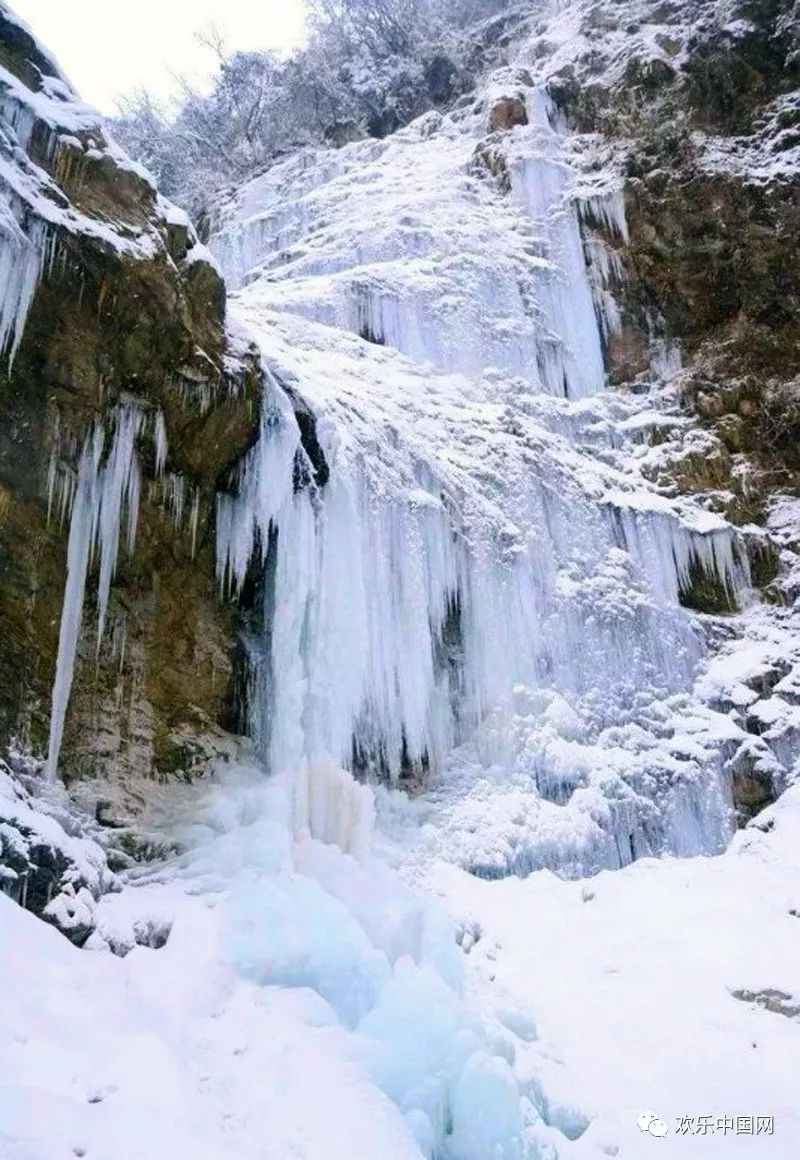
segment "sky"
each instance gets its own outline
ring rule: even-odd
[[[166,100],[177,91],[172,74],[183,75],[198,83],[214,68],[211,52],[198,44],[194,34],[215,25],[231,49],[288,49],[302,41],[303,0],[10,0],[10,7],[24,20],[56,58],[83,98],[109,115],[117,112],[116,98],[142,86]]]

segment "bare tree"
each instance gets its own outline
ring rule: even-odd
[[[286,152],[305,144],[340,144],[358,133],[384,136],[429,108],[446,103],[471,85],[470,26],[503,7],[511,0],[309,0],[309,36],[307,45],[287,60],[269,52],[230,52],[218,30],[211,26],[197,36],[216,62],[218,75],[209,92],[201,91],[185,78],[175,77],[180,93],[177,110],[167,110],[142,90],[123,102],[113,127],[124,145],[153,171],[164,191],[199,218],[217,191],[257,174]]]

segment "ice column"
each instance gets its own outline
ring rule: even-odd
[[[73,504],[68,545],[67,579],[63,603],[55,678],[52,693],[47,772],[48,779],[55,779],[62,740],[65,718],[72,684],[77,646],[81,623],[86,580],[96,519],[98,471],[103,442],[101,429],[96,429],[88,439],[81,455],[77,486]]]
[[[374,822],[374,797],[371,789],[355,780],[350,773],[328,760],[322,760],[314,764],[301,767],[294,780],[294,831],[297,838],[309,836],[325,843],[339,846],[342,851],[362,860],[369,856]]]

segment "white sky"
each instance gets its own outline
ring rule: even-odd
[[[214,24],[224,35],[229,48],[290,48],[302,40],[303,0],[10,0],[10,7],[29,24],[38,37],[55,56],[83,98],[107,113],[117,112],[115,98],[141,85],[167,98],[176,90],[170,73],[178,73],[199,81],[214,67],[210,52],[197,44],[193,34]]]

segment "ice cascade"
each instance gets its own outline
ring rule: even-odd
[[[255,670],[254,727],[264,743],[270,768],[298,770],[327,757],[352,768],[367,766],[397,776],[408,769],[435,765],[514,685],[549,686],[572,698],[602,688],[606,704],[597,710],[608,725],[644,685],[670,692],[688,687],[702,647],[678,601],[696,566],[736,593],[747,583],[746,569],[727,526],[700,531],[684,526],[667,505],[636,505],[630,493],[608,493],[604,503],[574,487],[562,491],[554,465],[543,458],[523,489],[504,497],[509,518],[497,529],[460,510],[432,466],[409,458],[410,487],[390,496],[362,462],[336,464],[334,446],[325,449],[334,466],[324,487],[316,483],[289,395],[275,378],[267,379],[261,438],[242,468],[239,495],[218,497],[218,569],[221,582],[237,590],[243,585],[255,549],[263,559],[266,635],[252,650]]]
[[[252,664],[251,722],[271,770],[307,770],[326,762],[397,777],[435,767],[518,685],[551,689],[570,700],[589,697],[597,726],[610,727],[645,688],[657,696],[688,689],[703,646],[681,603],[698,575],[710,577],[735,603],[749,584],[746,555],[726,521],[699,510],[685,514],[662,496],[586,459],[532,401],[561,395],[572,407],[605,389],[604,341],[619,322],[610,286],[620,274],[620,259],[590,227],[623,244],[628,233],[619,183],[606,178],[598,193],[578,195],[564,148],[567,131],[545,89],[533,86],[527,96],[529,124],[505,140],[509,188],[499,213],[496,189],[468,178],[481,145],[469,122],[430,134],[424,120],[384,142],[358,143],[335,154],[290,160],[237,194],[233,215],[211,244],[239,291],[231,305],[254,331],[277,373],[266,372],[261,437],[241,467],[238,494],[219,496],[217,515],[218,574],[222,587],[239,592],[257,564],[265,632],[249,642]],[[379,216],[369,232],[352,226],[391,198],[393,216]],[[447,222],[440,221],[440,184],[453,184]],[[486,261],[486,230],[495,237],[491,263]],[[327,222],[322,235],[312,230],[316,214]]]
[[[442,371],[474,376],[489,368],[524,378],[535,392],[578,399],[596,394],[604,386],[603,343],[597,324],[594,291],[587,278],[579,217],[569,191],[570,170],[561,157],[565,130],[545,89],[533,87],[528,95],[529,119],[522,143],[508,154],[511,196],[504,207],[505,229],[483,184],[474,175],[476,142],[467,134],[434,134],[411,126],[383,142],[371,142],[323,156],[300,155],[241,190],[235,216],[210,240],[231,287],[269,307],[352,333]],[[597,199],[597,211],[625,231],[618,198]],[[446,183],[451,217],[443,234],[431,228]],[[307,245],[317,218],[327,222],[316,246]],[[495,239],[491,263],[486,262],[487,238]],[[603,329],[614,329],[613,312],[608,311]]]

